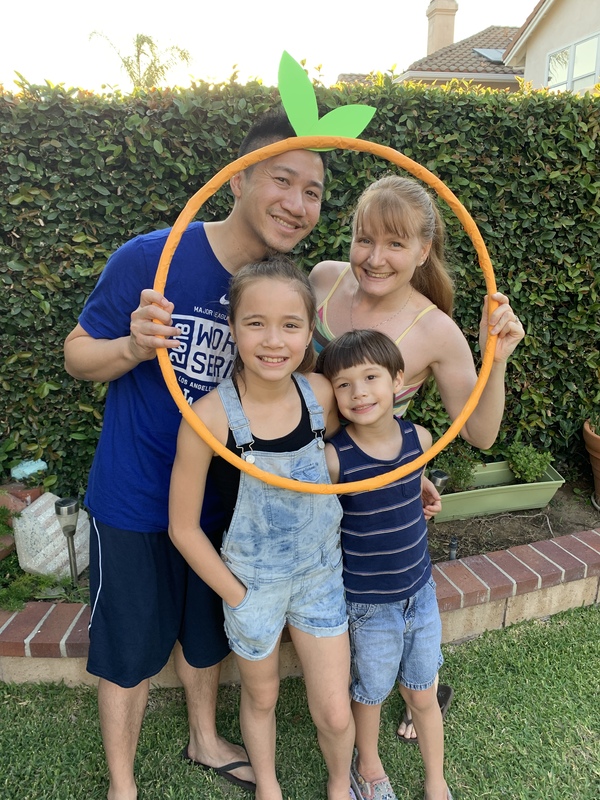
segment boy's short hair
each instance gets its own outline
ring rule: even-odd
[[[404,361],[399,349],[393,340],[385,334],[371,329],[363,329],[350,331],[341,335],[327,344],[318,357],[316,371],[324,374],[327,379],[331,381],[342,371],[365,363],[370,363],[385,367],[394,380],[399,372],[404,372]]]

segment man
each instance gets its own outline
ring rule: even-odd
[[[234,207],[225,221],[191,224],[183,235],[171,263],[164,296],[145,287],[151,286],[168,230],[157,231],[128,241],[110,258],[75,327],[65,341],[65,366],[70,375],[81,380],[110,381],[102,432],[90,474],[86,502],[91,514],[90,565],[91,605],[89,671],[99,677],[98,694],[101,728],[110,777],[108,800],[134,800],[137,796],[133,765],[151,678],[165,665],[176,642],[175,664],[186,693],[190,734],[183,757],[214,770],[233,783],[253,791],[253,775],[244,750],[217,736],[215,717],[220,663],[229,651],[223,630],[221,602],[188,567],[171,544],[167,532],[168,491],[180,414],[165,385],[156,358],[157,348],[172,348],[171,360],[181,387],[190,403],[215,387],[230,372],[235,348],[227,327],[227,294],[230,277],[248,262],[260,260],[273,251],[288,252],[311,231],[319,218],[325,165],[319,153],[297,150],[267,159],[232,177],[230,184],[234,197]],[[240,155],[295,134],[283,112],[267,114],[252,127],[240,149]],[[223,529],[218,500],[208,486],[201,524],[217,547]]]

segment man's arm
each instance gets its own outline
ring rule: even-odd
[[[132,313],[129,335],[114,339],[94,338],[78,323],[67,337],[64,344],[65,368],[68,373],[77,379],[103,382],[114,380],[128,372],[143,361],[155,358],[158,348],[174,348],[180,346],[178,341],[168,338],[179,335],[179,329],[171,326],[172,303],[155,291],[148,289],[142,291],[138,308]]]

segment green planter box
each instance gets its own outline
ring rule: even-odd
[[[466,491],[442,496],[442,511],[433,519],[440,522],[504,512],[540,508],[548,504],[556,492],[565,483],[564,478],[550,465],[542,478],[535,483],[521,484],[514,483],[514,477],[506,461],[489,464],[481,464],[476,469],[473,489]]]

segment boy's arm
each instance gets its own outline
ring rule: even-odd
[[[442,501],[438,491],[430,480],[423,473],[422,477],[421,492],[421,496],[424,516],[426,520],[430,519],[442,510]]]
[[[421,486],[421,496],[424,516],[427,521],[438,513],[442,507],[441,497],[438,491],[431,481],[427,478],[423,471]],[[424,452],[430,448],[432,444],[432,436],[423,426],[415,425],[420,444]]]
[[[213,454],[211,448],[200,438],[186,421],[182,420],[178,437],[176,455],[171,477],[169,504],[169,536],[190,566],[205,582],[231,606],[238,606],[245,597],[246,589],[226,566],[213,546],[202,530],[199,523],[205,488],[206,478]],[[208,413],[202,415],[203,422],[218,436],[221,421],[215,413],[216,405],[210,394],[194,405],[202,404]]]

